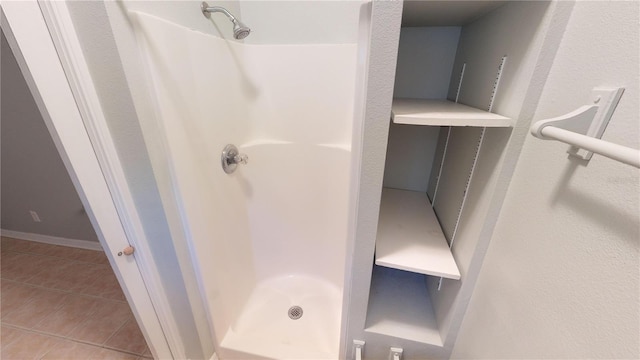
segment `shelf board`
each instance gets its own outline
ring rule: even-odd
[[[465,105],[446,100],[412,99],[394,98],[392,106],[392,121],[397,124],[420,125],[443,126],[465,126],[488,127],[509,127],[513,126],[513,121],[509,118]]]
[[[457,280],[460,279],[460,273],[441,228],[426,194],[420,192],[383,188],[382,195],[376,243],[376,257],[375,264],[382,266],[424,274],[443,277]]]
[[[443,346],[442,340],[430,300],[424,275],[375,266],[373,272],[366,319],[365,332],[380,334],[438,346]]]

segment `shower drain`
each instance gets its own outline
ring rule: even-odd
[[[301,318],[303,314],[303,309],[299,306],[291,306],[288,311],[288,315],[292,320],[296,320]]]

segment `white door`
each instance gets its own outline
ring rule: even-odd
[[[104,149],[94,149],[77,104],[38,3],[31,1],[2,2],[2,28],[13,51],[60,154],[98,235],[101,244],[105,251],[149,346],[155,358],[182,358],[179,341],[172,340],[176,336],[170,314],[166,310],[166,298],[156,277],[153,261],[145,251],[147,244],[139,238],[135,239],[125,231],[125,225],[130,219],[120,217],[117,210],[123,208],[122,203],[118,208],[107,184],[112,184],[119,179],[108,181],[103,173],[113,176],[113,170],[101,168],[97,154],[105,155]],[[122,251],[131,244],[138,250],[128,256]],[[120,166],[116,159],[109,159],[111,167]],[[122,202],[122,187],[115,192]]]

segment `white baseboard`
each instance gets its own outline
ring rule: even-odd
[[[59,237],[14,231],[10,230],[0,229],[0,235],[17,239],[37,242],[55,245],[65,246],[90,250],[103,251],[103,249],[99,242],[84,240],[71,239]]]

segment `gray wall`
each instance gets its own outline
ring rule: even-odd
[[[445,27],[403,27],[400,34],[394,91],[394,97],[405,98],[440,99],[446,99],[448,94],[451,76],[461,31],[461,27],[455,26]]]
[[[446,99],[449,89],[451,75],[461,29],[460,27],[403,27],[400,34],[394,90],[394,97],[401,98]],[[440,127],[426,126],[396,125],[391,122],[384,175],[384,187],[426,192],[431,173]]]
[[[3,33],[1,44],[1,102],[0,106],[1,128],[1,228],[7,230],[97,242],[97,237],[46,126]],[[30,214],[30,210],[37,212],[42,222],[34,222]]]

